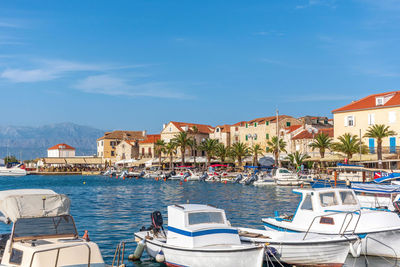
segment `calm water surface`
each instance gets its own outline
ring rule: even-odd
[[[164,217],[164,224],[167,225],[167,206],[172,204],[187,203],[211,204],[225,210],[228,218],[234,226],[250,227],[262,229],[261,217],[273,216],[275,209],[289,214],[295,211],[299,199],[298,195],[291,193],[291,188],[271,186],[265,187],[246,186],[235,184],[187,182],[180,185],[178,181],[156,181],[152,179],[119,179],[100,176],[27,176],[18,178],[8,177],[0,177],[0,190],[31,188],[52,189],[57,192],[68,195],[72,202],[71,212],[74,217],[79,233],[83,235],[84,230],[88,230],[91,240],[98,244],[107,264],[111,264],[116,246],[122,240],[132,240],[134,232],[139,230],[143,225],[150,226],[150,214],[156,210],[160,210]],[[360,258],[355,260],[349,259],[347,266],[393,266],[393,263],[377,258]],[[128,266],[159,266],[159,264],[149,260],[144,256],[144,261],[140,263],[129,263]],[[9,232],[9,227],[1,223],[0,232]],[[134,247],[128,246],[128,254],[133,253]]]

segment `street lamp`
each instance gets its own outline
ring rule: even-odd
[[[318,132],[318,129],[314,128],[310,127],[312,128],[308,128],[307,130],[311,135],[312,133],[312,138],[314,141],[315,134],[319,133]],[[308,147],[309,143],[306,148],[306,153],[308,153]]]

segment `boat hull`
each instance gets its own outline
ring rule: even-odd
[[[200,267],[206,266],[215,267],[224,267],[239,266],[248,267],[257,266],[261,267],[264,259],[264,246],[245,245],[231,246],[228,248],[223,249],[201,248],[183,248],[170,246],[162,242],[158,242],[157,240],[151,240],[145,239],[146,243],[146,251],[149,256],[156,258],[157,254],[162,251],[165,257],[165,264],[168,266],[176,266],[183,267],[181,266]]]

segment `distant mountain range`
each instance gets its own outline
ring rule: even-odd
[[[22,157],[22,159],[34,159],[40,157],[46,157],[48,148],[59,143],[65,143],[76,148],[76,155],[91,155],[96,154],[96,139],[104,135],[104,131],[102,130],[86,126],[79,125],[72,123],[56,123],[58,124],[53,124],[36,127],[12,126],[0,126],[0,158],[4,158],[7,154],[7,150],[10,155],[14,155],[18,158]]]

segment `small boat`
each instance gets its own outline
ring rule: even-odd
[[[393,211],[400,212],[400,185],[392,184],[382,184],[370,183],[366,184],[360,183],[354,183],[356,184],[351,184],[351,188],[356,192],[356,195],[361,207],[381,209],[387,209]]]
[[[275,185],[275,180],[270,175],[265,173],[259,176],[258,175],[258,180],[253,183],[253,185],[258,186],[264,186]]]
[[[295,189],[293,192],[302,196],[294,215],[290,216],[280,216],[276,211],[276,216],[262,219],[264,226],[268,230],[298,232],[337,235],[358,235],[361,239],[361,249],[363,254],[371,256],[376,256],[400,258],[400,219],[397,214],[389,211],[372,208],[362,208],[353,190],[341,188],[321,188],[317,189]]]
[[[0,176],[23,176],[27,175],[26,169],[24,164],[17,162],[13,163],[9,163],[4,166],[0,166]]]
[[[277,168],[272,171],[272,176],[275,181],[275,182],[277,185],[288,186],[298,186],[304,183],[300,180],[297,174],[290,172],[288,169],[284,168]]]
[[[346,236],[334,236],[314,234],[310,234],[305,237],[305,233],[298,233],[271,231],[245,228],[238,228],[240,237],[242,242],[257,243],[262,244],[269,243],[267,250],[268,254],[274,254],[269,256],[270,259],[276,259],[287,264],[303,266],[342,266],[346,260],[350,249],[350,245],[353,245],[359,237],[355,236],[350,237]]]
[[[73,217],[70,214],[70,200],[66,195],[58,194],[51,190],[35,189],[25,189],[21,190],[16,190],[0,191],[0,212],[4,215],[0,218],[5,224],[13,223],[12,234],[5,234],[1,235],[0,244],[0,254],[1,262],[0,266],[40,267],[47,266],[69,266],[73,267],[88,266],[105,267],[101,253],[96,243],[90,241],[86,231],[84,238],[79,238]]]
[[[168,231],[164,232],[162,225],[163,220],[160,212],[154,212],[152,216],[152,221],[153,225],[147,230],[144,226],[140,232],[135,233],[135,238],[138,244],[144,243],[148,255],[154,258],[159,262],[163,262],[168,266],[189,266],[194,267],[213,266],[217,267],[232,266],[246,266],[244,267],[262,266],[265,248],[263,244],[250,244],[241,242],[237,229],[232,227],[226,218],[224,210],[207,205],[190,204],[168,206]]]

